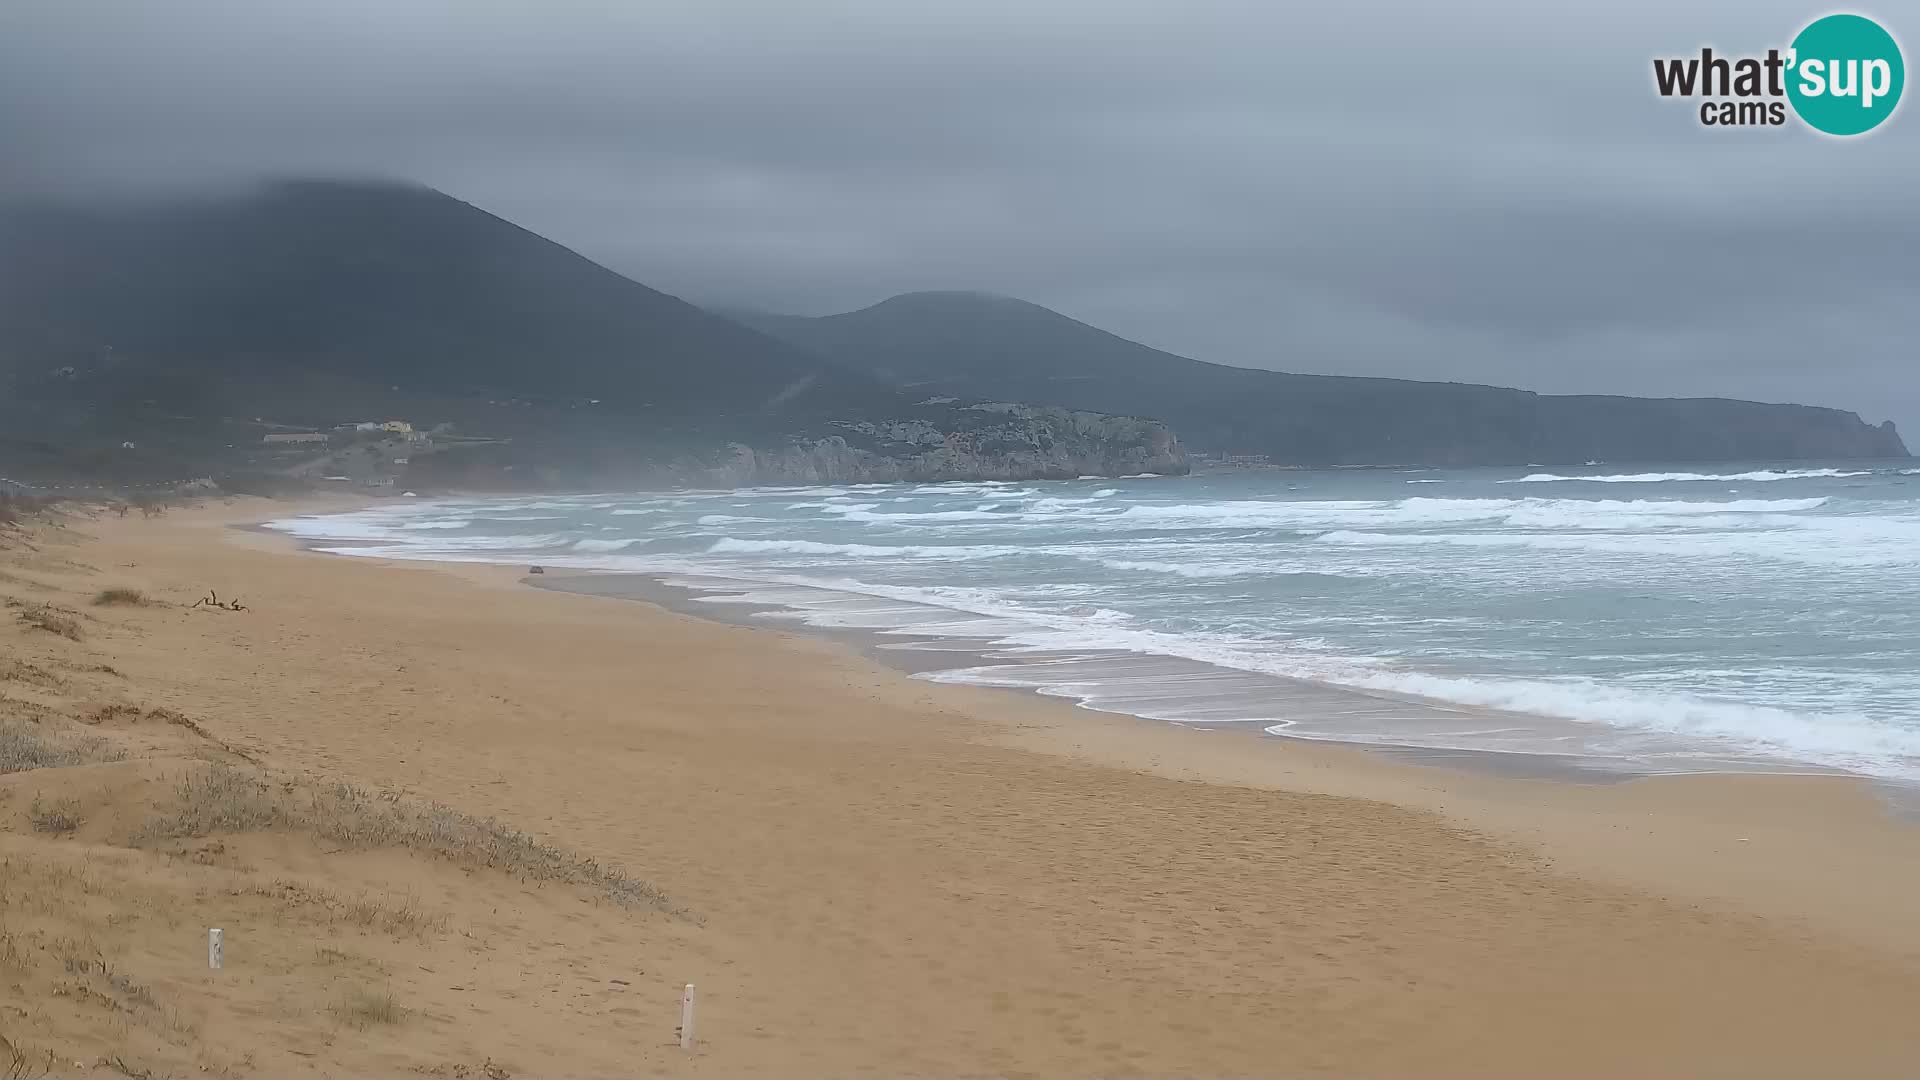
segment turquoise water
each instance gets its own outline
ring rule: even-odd
[[[1809,766],[1920,780],[1920,470],[1911,463],[1761,464],[1719,467],[1426,470],[1245,471],[1188,477],[997,484],[859,486],[401,501],[362,512],[276,521],[274,526],[341,553],[646,572],[695,589],[713,603],[747,603],[780,619],[867,630],[955,653],[936,679],[1029,687],[1102,707],[1175,721],[1260,724],[1290,735],[1435,747],[1587,755],[1660,768]],[[1364,710],[1332,721],[1286,692],[1292,679],[1355,689],[1410,707]]]

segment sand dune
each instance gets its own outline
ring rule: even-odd
[[[400,566],[302,553],[228,525],[269,514],[242,504],[43,531],[0,552],[0,592],[19,602],[0,632],[0,718],[88,761],[0,775],[0,1034],[60,1068],[251,1073],[957,1075],[1907,1075],[1919,1050],[1920,965],[1903,898],[1912,895],[1914,840],[1853,785],[1828,781],[1676,781],[1586,789],[1387,764],[1362,754],[1171,730],[1000,692],[929,686],[823,641],[705,622],[630,601],[527,590],[504,568]],[[666,900],[625,905],[589,880],[425,843],[303,811],[252,828],[150,828],[181,816],[181,780],[213,768],[256,777],[298,808],[347,780],[414,814],[435,803],[648,881]],[[702,1047],[689,1059],[673,1044],[678,989],[700,984]],[[35,828],[35,805],[70,799],[81,824],[67,834]],[[18,621],[44,604],[67,609],[78,639]],[[204,927],[228,931],[227,969],[205,971]],[[210,588],[246,603],[240,614],[189,607]],[[108,585],[141,589],[147,604],[93,606]]]

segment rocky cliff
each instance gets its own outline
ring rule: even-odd
[[[577,448],[542,453],[530,446],[484,445],[442,453],[415,454],[401,483],[418,488],[527,489],[589,486],[646,489],[864,483],[1068,479],[1084,476],[1179,475],[1190,471],[1186,455],[1170,428],[1156,421],[1063,409],[995,403],[923,403],[898,419],[828,421],[828,431],[736,440],[704,450],[682,450],[668,457],[624,452],[582,454]]]
[[[957,407],[942,421],[927,419],[834,421],[837,433],[771,450],[733,444],[730,457],[713,465],[686,469],[692,479],[721,486],[764,484],[866,483],[906,481],[1069,479],[1086,475],[1185,474],[1190,466],[1172,430],[1157,421],[1072,410],[994,403]]]

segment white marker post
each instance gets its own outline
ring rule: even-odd
[[[681,1005],[680,1044],[683,1051],[692,1052],[695,1046],[695,984],[689,983],[684,988]]]
[[[208,933],[208,962],[210,970],[221,970],[223,965],[223,930],[218,928],[209,928]]]

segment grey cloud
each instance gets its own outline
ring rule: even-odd
[[[650,284],[701,301],[817,313],[859,306],[911,288],[977,288],[1020,295],[1131,337],[1199,358],[1299,370],[1484,381],[1551,391],[1731,395],[1838,405],[1918,431],[1919,237],[1920,122],[1906,114],[1864,141],[1827,141],[1798,130],[1707,132],[1684,104],[1653,95],[1648,60],[1699,48],[1764,51],[1820,11],[1784,1],[1623,2],[1578,12],[1516,0],[1460,7],[1396,0],[1295,11],[1264,3],[573,3],[87,3],[17,0],[0,10],[0,190],[201,183],[267,173],[390,174],[429,183],[553,237]]]

